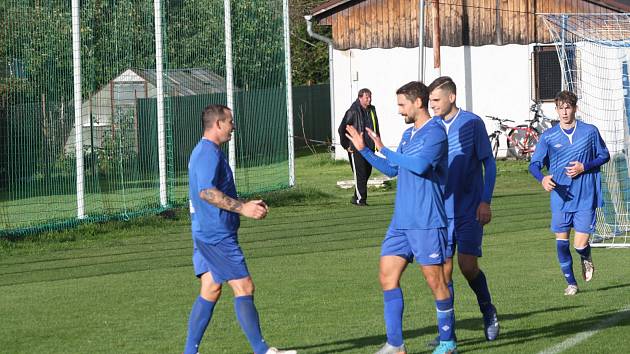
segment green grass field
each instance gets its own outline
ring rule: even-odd
[[[16,242],[0,238],[0,353],[177,353],[183,350],[189,311],[199,289],[191,264],[191,242],[187,212],[179,211],[174,218],[147,217],[127,222],[87,225],[74,230],[27,237]],[[377,276],[379,245],[392,214],[394,189],[371,192],[368,209],[349,205],[351,191],[336,189],[335,181],[352,178],[347,163],[329,161],[324,154],[296,159],[297,188],[264,196],[272,208],[268,217],[261,221],[243,220],[240,239],[257,287],[256,300],[264,335],[272,346],[297,348],[300,353],[374,353],[385,340],[382,312],[382,298]],[[564,282],[556,261],[554,236],[549,232],[548,196],[526,172],[525,163],[501,161],[493,204],[493,221],[486,229],[482,267],[487,275],[502,327],[501,337],[490,344],[483,337],[481,319],[474,295],[460,274],[455,275],[457,331],[460,353],[538,353],[594,331],[588,339],[563,351],[567,353],[630,352],[627,336],[630,325],[630,270],[627,249],[594,249],[593,255],[597,271],[591,284],[580,282],[581,292],[577,297],[563,297]],[[405,295],[404,335],[411,354],[431,352],[425,344],[436,335],[434,302],[415,265],[407,270],[402,282]],[[252,353],[238,326],[232,307],[231,291],[226,287],[201,347],[201,353]],[[580,275],[576,256],[573,252],[575,274]]]

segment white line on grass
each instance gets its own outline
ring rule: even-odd
[[[591,329],[583,332],[581,332],[570,338],[554,346],[540,352],[537,354],[557,354],[577,345],[581,342],[596,334],[600,331],[604,329],[612,326],[624,319],[630,316],[630,305],[618,311],[615,315],[614,315],[602,321]]]

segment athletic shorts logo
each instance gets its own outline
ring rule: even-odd
[[[430,255],[429,254],[429,258],[430,258],[434,259],[439,257],[440,255],[438,253],[434,253]]]

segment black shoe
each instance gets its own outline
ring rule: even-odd
[[[498,336],[500,331],[500,327],[495,306],[491,304],[491,308],[487,312],[483,314],[484,328],[484,332],[485,336],[488,341],[494,341]]]

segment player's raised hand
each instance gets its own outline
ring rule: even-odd
[[[476,216],[477,220],[482,226],[489,223],[491,220],[492,215],[491,210],[490,204],[489,204],[485,202],[481,202],[478,207]]]
[[[556,187],[556,183],[553,180],[553,175],[548,175],[544,177],[541,183],[543,187],[546,191],[550,192]]]
[[[570,166],[565,167],[566,171],[566,175],[572,178],[574,178],[584,172],[584,166],[581,162],[577,161],[571,161],[569,164]]]
[[[383,145],[381,138],[371,129],[366,127],[367,128],[365,128],[368,133],[368,135],[374,142],[377,149],[380,150],[384,147],[384,143]]]
[[[257,219],[257,220],[262,219],[267,215],[268,211],[268,206],[261,200],[252,200],[243,204],[241,211],[242,215],[250,218]]]
[[[358,151],[362,150],[365,146],[365,144],[363,140],[363,133],[358,132],[353,126],[347,124],[346,129],[346,137],[352,141],[352,143],[357,151]]]

